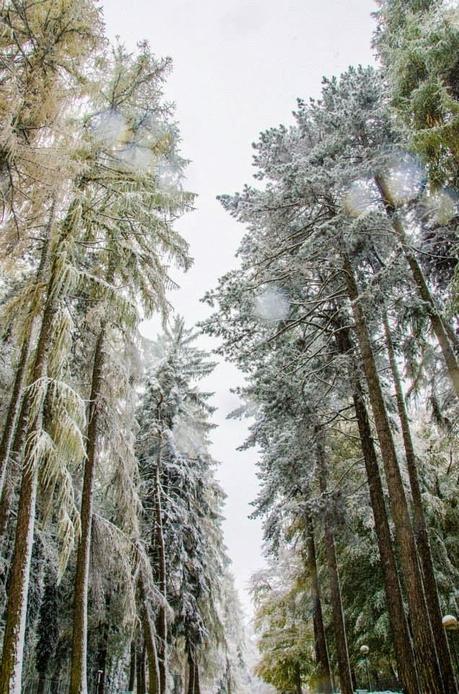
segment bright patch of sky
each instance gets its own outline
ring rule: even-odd
[[[377,8],[371,0],[256,0],[171,0],[153,3],[149,0],[103,0],[107,31],[113,39],[117,34],[133,50],[140,39],[147,39],[158,56],[172,56],[175,66],[166,89],[167,98],[175,101],[182,138],[182,155],[191,161],[183,187],[198,194],[195,210],[176,225],[189,242],[195,262],[190,272],[183,276],[172,273],[182,288],[169,297],[189,326],[208,315],[209,309],[199,301],[207,289],[215,286],[218,278],[237,264],[234,255],[244,229],[223,211],[215,196],[239,190],[251,179],[251,144],[263,129],[290,121],[298,97],[319,97],[322,76],[342,73],[351,64],[372,62],[370,43],[374,24],[370,13]],[[247,588],[250,576],[264,565],[260,522],[248,519],[257,490],[256,451],[235,452],[247,434],[247,421],[227,420],[226,415],[239,406],[238,398],[229,391],[243,381],[234,367],[220,361],[214,373],[205,384],[206,389],[215,391],[214,404],[219,408],[214,418],[219,428],[212,433],[214,457],[221,461],[218,476],[227,495],[225,536],[237,584],[244,606],[250,611]],[[144,334],[152,338],[160,328],[159,320],[144,325]],[[201,341],[202,348],[211,348],[215,344],[204,336]],[[163,179],[166,188],[173,171],[165,171]]]

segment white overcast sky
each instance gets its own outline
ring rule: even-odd
[[[322,76],[343,72],[351,64],[372,62],[371,40],[374,0],[194,0],[103,0],[107,32],[110,37],[119,36],[128,47],[134,48],[138,40],[147,39],[156,55],[173,57],[174,70],[168,84],[166,96],[175,102],[182,135],[182,154],[192,162],[188,169],[186,187],[199,195],[196,211],[182,220],[178,226],[189,242],[196,263],[186,276],[174,275],[182,287],[170,297],[176,309],[191,325],[206,316],[208,309],[199,300],[208,288],[215,286],[219,276],[235,266],[234,254],[244,229],[225,213],[216,200],[218,194],[235,192],[251,179],[251,144],[263,129],[290,121],[297,98],[319,97]],[[206,386],[215,392],[216,421],[219,425],[213,436],[213,456],[221,462],[218,475],[227,496],[224,527],[226,544],[233,563],[233,571],[243,603],[248,606],[247,586],[251,574],[263,565],[260,523],[247,519],[257,490],[255,470],[256,452],[235,452],[247,434],[244,423],[226,420],[226,414],[237,406],[237,401],[228,390],[242,381],[235,369],[227,364],[220,364]],[[144,333],[153,338],[156,324],[145,325]],[[202,337],[202,345],[209,346],[209,340]]]

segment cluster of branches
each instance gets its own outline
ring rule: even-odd
[[[458,9],[437,0],[385,0],[379,3],[377,41],[383,68],[351,68],[339,78],[325,79],[320,101],[298,102],[294,125],[266,130],[254,146],[257,186],[246,186],[241,193],[220,198],[225,209],[248,228],[239,249],[240,267],[224,276],[206,299],[217,311],[205,322],[204,329],[221,340],[221,353],[238,364],[248,378],[240,392],[247,405],[234,415],[254,417],[247,445],[258,447],[260,488],[253,515],[263,519],[266,551],[274,566],[254,579],[261,657],[258,673],[282,692],[299,692],[306,681],[320,692],[332,692],[337,672],[341,693],[352,694],[355,686],[369,684],[359,647],[370,647],[373,683],[399,684],[408,693],[456,694],[459,685],[441,616],[457,611],[458,545],[457,487],[458,483],[457,430],[459,383],[457,316],[458,135],[457,48],[459,34]]]
[[[0,5],[0,188],[2,201],[0,315],[1,319],[0,566],[3,647],[0,680],[1,694],[25,692],[113,692],[129,688],[140,693],[201,692],[200,679],[208,677],[227,693],[244,667],[236,651],[242,637],[237,623],[238,609],[219,526],[223,495],[215,481],[206,438],[211,410],[195,382],[212,368],[179,322],[163,341],[161,359],[153,358],[139,336],[139,322],[157,312],[168,315],[169,266],[189,267],[188,245],[174,229],[174,221],[190,207],[194,198],[181,187],[183,162],[178,151],[179,136],[172,109],[162,96],[171,61],[156,58],[145,43],[133,53],[107,44],[97,3],[92,0],[7,0]],[[188,431],[195,431],[194,450],[185,439]],[[149,363],[147,385],[141,364]]]

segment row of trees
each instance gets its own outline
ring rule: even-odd
[[[101,693],[125,690],[154,693],[203,691],[203,681],[213,682],[219,692],[242,691],[243,647],[238,607],[222,539],[221,518],[223,494],[216,481],[207,438],[212,410],[198,383],[213,368],[179,320],[154,347],[140,340],[139,323],[154,313],[168,314],[169,267],[173,265],[186,269],[191,263],[187,245],[174,228],[174,221],[192,205],[193,198],[180,185],[184,163],[178,151],[179,136],[172,109],[162,96],[171,61],[156,58],[144,43],[132,55],[121,46],[108,47],[97,3],[92,0],[7,0],[1,4],[0,67],[0,181],[3,211],[1,235],[1,370],[0,497],[1,587],[3,650],[0,677],[0,693],[40,692]]]
[[[351,68],[339,78],[325,79],[320,101],[298,102],[294,125],[266,130],[254,146],[257,186],[246,186],[240,194],[221,196],[222,206],[248,229],[239,249],[240,267],[221,278],[218,287],[207,295],[208,304],[219,309],[204,323],[205,331],[222,339],[221,353],[244,370],[248,384],[239,392],[247,404],[236,414],[254,416],[246,446],[258,446],[261,487],[253,515],[263,518],[266,549],[274,564],[253,580],[261,654],[259,674],[283,692],[301,692],[305,682],[326,693],[339,683],[342,694],[352,694],[356,684],[367,684],[366,663],[358,653],[361,646],[370,647],[373,685],[398,681],[407,693],[456,694],[459,685],[441,615],[458,610],[457,426],[459,383],[457,323],[458,123],[458,66],[459,16],[457,7],[439,0],[380,0],[375,39],[382,68]]]

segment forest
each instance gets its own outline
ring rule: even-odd
[[[192,251],[176,224],[200,203],[186,185],[186,149],[166,87],[173,65],[140,38],[135,52],[108,38],[97,0],[2,0],[0,11],[0,386],[0,694],[307,694],[356,693],[459,694],[459,296],[459,6],[455,0],[379,0],[367,4],[375,16],[375,66],[352,66],[340,76],[323,77],[320,99],[298,98],[291,123],[264,130],[253,146],[254,180],[233,194],[221,193],[220,204],[244,229],[234,268],[203,296],[209,317],[190,326],[174,310],[174,272],[191,268]],[[242,450],[254,449],[259,487],[251,516],[262,523],[266,566],[252,577],[253,621],[246,616],[237,591],[223,532],[225,496],[211,450],[215,407],[204,383],[219,359],[234,364],[245,378],[232,419],[249,424]],[[163,328],[154,340],[141,336],[142,322],[159,315]],[[201,335],[217,339],[214,355],[201,348]]]

